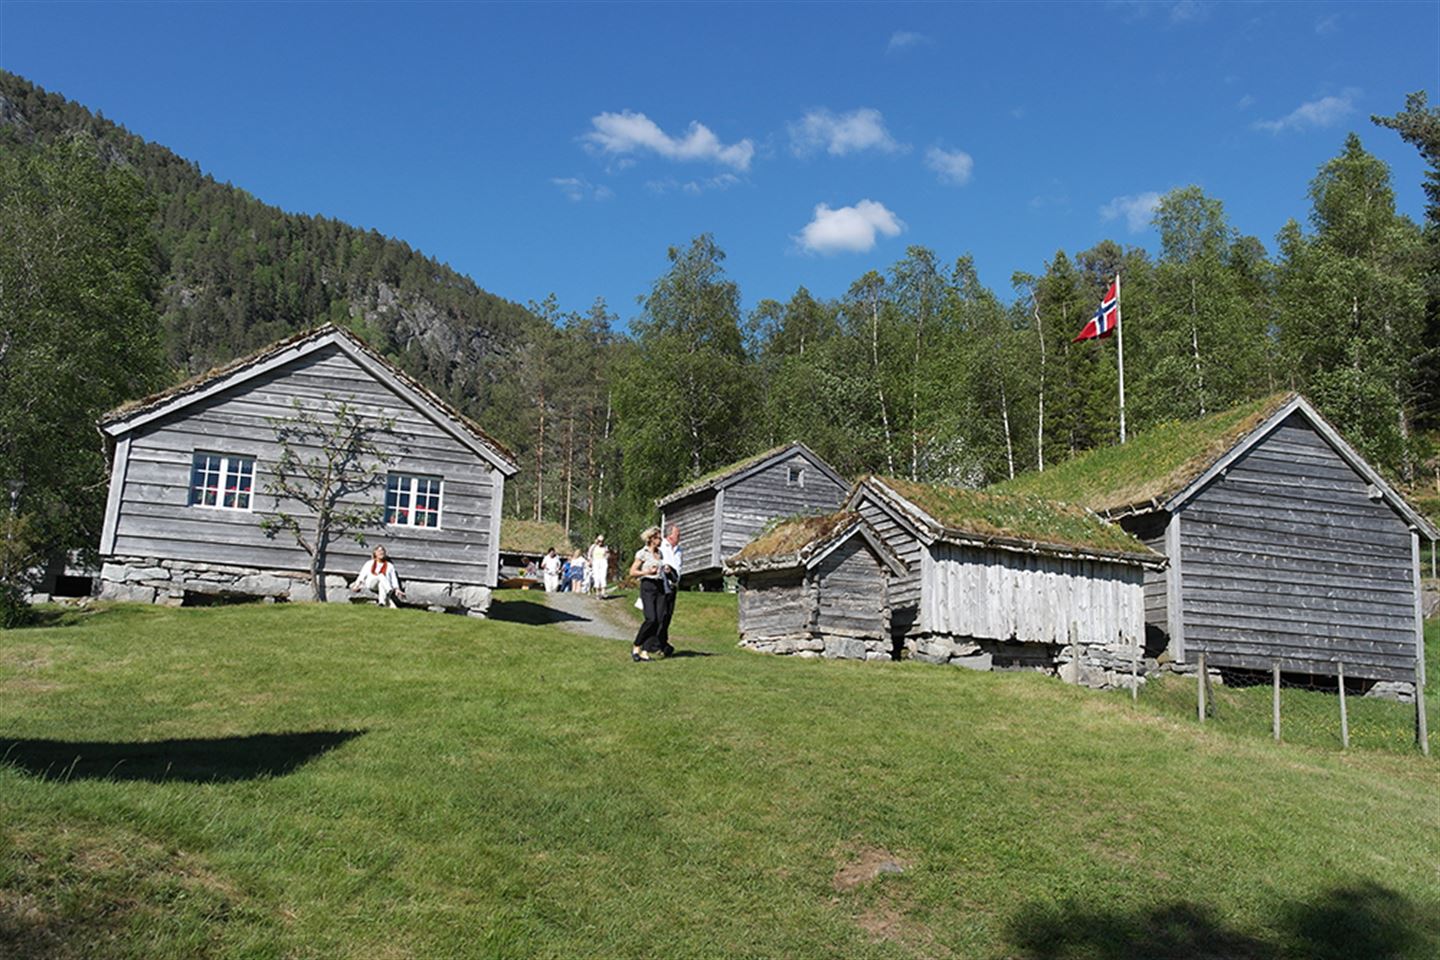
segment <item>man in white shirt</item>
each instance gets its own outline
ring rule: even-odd
[[[662,561],[665,567],[665,584],[669,602],[666,606],[659,632],[660,649],[667,657],[675,655],[675,648],[669,643],[669,629],[677,597],[682,567],[683,551],[679,544],[680,532],[677,525],[671,524],[661,544]]]

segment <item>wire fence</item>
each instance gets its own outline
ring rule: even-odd
[[[1227,732],[1251,736],[1275,738],[1283,742],[1341,749],[1367,749],[1408,752],[1440,747],[1436,734],[1440,711],[1421,694],[1426,713],[1419,712],[1412,684],[1382,684],[1351,676],[1339,681],[1345,665],[1336,663],[1336,676],[1316,676],[1285,673],[1276,669],[1263,672],[1209,668],[1202,674],[1197,664],[1185,672],[1152,677],[1143,685],[1137,701],[1141,706]]]

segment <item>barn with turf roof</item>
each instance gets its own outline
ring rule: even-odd
[[[983,669],[1031,668],[1057,672],[1065,679],[1097,687],[1131,685],[1145,637],[1144,586],[1147,572],[1163,569],[1165,559],[1123,530],[1085,509],[1028,496],[1004,495],[872,475],[857,483],[846,502],[905,565],[906,573],[889,582],[893,641],[915,659]]]
[[[775,448],[718,469],[691,482],[657,501],[664,529],[673,524],[679,527],[684,558],[682,585],[716,585],[722,580],[724,559],[739,551],[773,520],[788,516],[834,512],[843,500],[849,484],[804,444],[797,442]]]
[[[890,628],[889,580],[905,575],[905,568],[856,513],[840,512],[835,514],[795,517],[777,521],[725,563],[726,573],[737,578],[739,644],[762,652],[855,659],[891,660],[894,652]]]
[[[1266,672],[1277,662],[1286,674],[1335,677],[1342,662],[1346,678],[1423,684],[1423,637],[1420,610],[1420,539],[1435,540],[1435,528],[1384,480],[1303,397],[1292,393],[1273,396],[1196,421],[1165,424],[1138,435],[1123,445],[1099,449],[1040,473],[1027,474],[993,488],[999,491],[1044,496],[1080,504],[1116,522],[1169,559],[1168,567],[1150,570],[1145,581],[1149,652],[1191,664],[1203,653],[1208,666]]]

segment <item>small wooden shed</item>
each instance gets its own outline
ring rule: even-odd
[[[1334,677],[1341,662],[1347,678],[1423,684],[1423,629],[1420,611],[1420,537],[1433,541],[1437,530],[1380,476],[1301,395],[1277,394],[1197,421],[1165,424],[1138,435],[1124,445],[1096,450],[1046,471],[1017,478],[995,489],[1069,499],[1108,517],[1169,558],[1169,567],[1146,574],[1146,612],[1150,649],[1185,664],[1206,653],[1207,666],[1266,672],[1277,662],[1285,673]]]
[[[539,563],[550,549],[555,549],[562,559],[569,559],[575,553],[575,548],[562,524],[554,521],[538,521],[504,517],[501,522],[499,556],[502,578],[522,577],[529,563]]]
[[[684,558],[682,585],[715,584],[723,578],[723,560],[743,548],[773,519],[808,513],[832,512],[840,506],[848,485],[831,467],[800,442],[775,448],[716,470],[680,488],[657,501],[663,527],[679,526]]]
[[[1030,497],[999,495],[947,486],[871,476],[860,481],[848,497],[847,508],[860,514],[905,565],[907,573],[891,581],[892,637],[916,659],[984,669],[1031,668],[1057,672],[1065,679],[1096,687],[1129,685],[1141,651],[1144,632],[1144,572],[1164,567],[1165,559],[1127,533],[1083,509]]]
[[[289,534],[271,535],[261,523],[278,510],[307,516],[304,505],[283,501],[268,487],[281,452],[280,425],[296,414],[296,403],[323,421],[343,402],[367,422],[394,425],[371,438],[384,457],[367,482],[345,485],[342,505],[375,511],[366,546],[341,537],[330,543],[324,569],[328,599],[342,600],[373,545],[385,545],[396,563],[408,601],[433,608],[484,614],[497,581],[500,520],[505,480],[517,470],[512,454],[459,411],[343,329],[328,325],[281,341],[157,395],[122,406],[106,415],[99,424],[112,456],[109,492],[101,539],[101,597],[172,604],[229,596],[298,600],[314,598],[308,579],[309,556]],[[290,445],[297,457],[318,457],[313,435]]]
[[[888,591],[889,579],[904,575],[905,568],[856,513],[844,512],[830,515],[792,518],[775,524],[726,562],[725,571],[737,577],[740,645],[763,652],[852,659],[889,660],[894,658]]]

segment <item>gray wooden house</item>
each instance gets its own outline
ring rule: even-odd
[[[1420,613],[1420,538],[1436,539],[1436,529],[1392,488],[1303,397],[1283,393],[1197,421],[1163,425],[1133,438],[1126,445],[1098,450],[1041,473],[1025,475],[996,488],[1059,498],[1082,504],[1115,521],[1170,559],[1168,567],[1148,573],[1145,587],[1149,650],[1188,664],[1203,652],[1210,667],[1268,671],[1276,661],[1288,673],[1333,677],[1342,661],[1346,678],[1423,683],[1423,631]]]
[[[723,561],[746,545],[772,520],[801,514],[833,512],[844,499],[848,484],[827,464],[801,443],[791,443],[723,467],[682,487],[657,501],[663,528],[678,525],[684,554],[683,585],[718,583],[723,577]]]
[[[1058,672],[1064,679],[1092,686],[1128,686],[1141,652],[1145,626],[1144,587],[1146,572],[1163,568],[1165,559],[1127,533],[1084,509],[1025,496],[1009,496],[891,478],[867,477],[858,483],[848,497],[847,508],[858,513],[906,566],[906,574],[890,581],[892,637],[916,659],[976,668],[1031,668]]]
[[[889,581],[905,574],[905,568],[856,513],[842,512],[836,514],[793,518],[779,522],[726,561],[725,571],[737,578],[740,645],[763,652],[852,659],[887,660],[895,658],[890,628]]]
[[[395,562],[410,603],[483,614],[497,580],[500,515],[506,479],[517,471],[512,455],[469,419],[346,331],[328,325],[277,343],[165,392],[111,411],[99,424],[111,453],[110,486],[101,542],[101,597],[176,604],[222,596],[260,596],[292,600],[312,598],[306,574],[310,558],[287,533],[267,534],[260,524],[279,507],[266,486],[280,451],[276,427],[295,414],[295,401],[321,417],[341,400],[377,423],[393,418],[394,428],[371,436],[388,457],[368,485],[345,493],[344,504],[377,508],[365,547],[346,537],[331,542],[324,571],[330,600],[349,599],[347,586],[375,545],[384,545]],[[301,446],[294,452],[309,457],[317,451]]]

